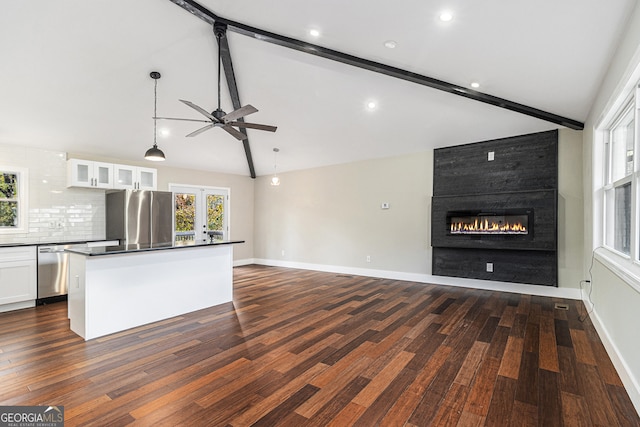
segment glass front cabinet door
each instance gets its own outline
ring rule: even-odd
[[[107,163],[75,159],[70,159],[67,164],[68,174],[68,187],[101,188],[112,188],[113,184],[113,164]]]

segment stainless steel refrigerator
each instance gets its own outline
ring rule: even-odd
[[[173,220],[172,216],[173,198],[171,192],[157,191],[123,190],[122,191],[108,192],[106,196],[106,239],[119,239],[122,245],[158,245],[171,244],[173,240]]]

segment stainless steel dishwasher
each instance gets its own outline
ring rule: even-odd
[[[65,244],[52,244],[38,245],[38,252],[37,257],[38,261],[37,282],[37,304],[41,305],[43,304],[66,300],[68,291],[68,274],[69,254],[65,252],[65,249],[73,247],[110,246],[119,244],[119,240],[104,240],[100,241],[96,241]]]
[[[68,259],[68,254],[64,252],[65,249],[76,245],[43,245],[38,247],[38,264],[37,287],[37,300],[38,304],[42,304],[46,302],[53,302],[66,299],[67,291]]]

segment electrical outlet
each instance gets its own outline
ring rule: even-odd
[[[285,251],[284,248],[281,252],[282,257],[286,256],[285,255]]]
[[[369,263],[371,262],[371,258],[370,255],[367,255],[366,258],[366,262]]]
[[[488,272],[492,273],[493,271],[493,263],[486,263],[486,272]]]

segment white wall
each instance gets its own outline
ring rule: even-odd
[[[560,288],[579,288],[580,282],[584,277],[583,272],[584,265],[582,256],[584,245],[583,229],[584,225],[584,207],[582,163],[582,132],[562,128],[559,133],[558,155],[559,165],[558,188],[558,280]]]
[[[277,187],[270,186],[268,176],[257,179],[255,185],[255,256],[258,261],[269,264],[315,268],[338,272],[342,271],[388,277],[427,281],[437,280],[431,274],[430,220],[433,168],[433,151],[397,157],[372,160],[280,174],[282,184]],[[582,238],[583,223],[582,148],[581,132],[561,130],[559,134],[559,288],[577,298],[579,285],[583,273]],[[538,293],[543,287],[530,286],[519,290]],[[390,203],[390,209],[384,211],[379,207],[384,202]],[[473,281],[471,285],[487,285],[487,281]],[[371,256],[371,262],[366,262],[366,255]],[[456,283],[465,282],[456,278]]]
[[[432,152],[359,162],[280,174],[282,185],[275,187],[270,185],[268,176],[256,179],[255,216],[255,258],[348,267],[377,269],[426,274],[430,272],[431,252],[428,233],[429,227],[430,200],[432,192]],[[380,209],[383,202],[391,204],[388,210]],[[365,262],[368,254],[372,262]]]
[[[588,277],[591,264],[593,258],[591,299],[585,292],[584,299],[589,307],[593,301],[591,317],[637,409],[640,413],[640,336],[637,329],[640,324],[640,294],[623,278],[623,274],[616,273],[614,266],[601,257],[592,258],[592,251],[599,245],[598,236],[594,237],[594,211],[599,212],[594,205],[594,177],[601,174],[598,163],[594,168],[594,129],[617,96],[635,68],[640,64],[640,8],[637,6],[629,18],[629,24],[602,84],[585,125],[583,149],[585,225],[584,230],[585,242],[584,261],[585,267],[584,278]]]

